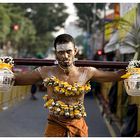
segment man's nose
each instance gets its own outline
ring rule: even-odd
[[[65,51],[63,55],[65,58],[68,58],[68,55]]]

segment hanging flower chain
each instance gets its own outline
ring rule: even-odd
[[[4,57],[0,57],[0,68],[7,68],[11,70],[14,65],[14,62],[12,57],[8,56],[2,56]]]
[[[124,75],[120,77],[122,78],[128,78],[132,75],[136,74],[140,74],[140,60],[133,60],[129,61],[129,64],[127,68],[126,69],[127,73]]]
[[[60,81],[60,80],[53,76],[54,77],[48,78],[47,77],[44,81],[44,86],[54,86],[54,93],[63,94],[65,94],[65,96],[73,96],[83,94],[89,92],[91,89],[91,87],[89,83],[85,85],[82,86],[77,83],[74,83],[74,85],[72,85],[67,82]]]
[[[44,105],[45,108],[48,108],[50,113],[58,116],[64,116],[70,118],[77,118],[86,117],[86,114],[85,109],[83,103],[84,102],[78,102],[74,105],[68,105],[61,101],[54,101],[54,99],[48,99],[48,95],[45,95],[43,98],[46,102]]]
[[[127,68],[129,68],[140,67],[140,60],[132,60],[128,62],[130,63],[129,64]]]

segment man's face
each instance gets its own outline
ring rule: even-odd
[[[56,46],[56,59],[57,59],[59,64],[64,67],[68,67],[72,65],[73,64],[74,58],[77,52],[77,49],[75,48],[73,43],[72,42],[68,42],[70,43],[58,44]]]

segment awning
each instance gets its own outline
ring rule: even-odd
[[[109,43],[106,44],[104,48],[104,52],[107,53],[114,51],[118,49],[118,31],[114,32],[116,33],[113,33],[112,37],[110,39]]]
[[[120,46],[119,48],[120,54],[126,54],[135,53],[135,52],[134,48],[127,46]]]
[[[119,40],[119,31],[117,30],[112,36],[109,42],[109,44],[108,42],[104,48],[104,52],[107,53],[112,52],[119,49],[121,55],[122,54],[128,54],[136,52],[135,51],[135,49],[129,46],[123,46],[121,45],[120,47]]]

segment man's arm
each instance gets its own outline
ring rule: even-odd
[[[43,79],[42,78],[40,74],[37,70],[34,70],[30,72],[18,73],[20,74],[15,74],[15,84],[13,85],[30,85],[39,81]]]
[[[103,82],[112,82],[121,80],[121,76],[125,74],[126,72],[126,70],[121,70],[114,72],[108,71],[104,71],[96,69],[94,69],[92,78],[91,79],[92,81]]]

